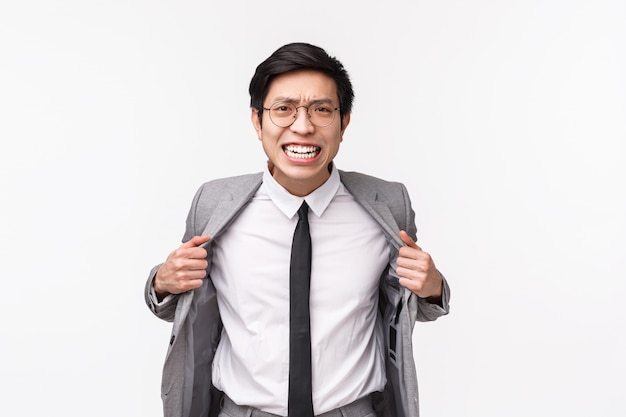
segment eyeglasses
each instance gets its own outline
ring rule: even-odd
[[[292,103],[286,102],[276,102],[269,108],[262,107],[263,109],[269,112],[270,119],[277,127],[289,127],[294,123],[297,117],[298,108],[306,108],[309,120],[312,124],[318,127],[325,127],[331,124],[334,120],[336,111],[340,109],[328,103],[319,103],[308,106],[296,106]]]

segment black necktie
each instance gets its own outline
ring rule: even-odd
[[[292,248],[290,270],[290,326],[288,417],[313,417],[311,366],[311,351],[309,305],[309,297],[311,266],[311,258],[312,250],[308,219],[308,205],[304,202],[298,211],[299,219],[294,234]]]

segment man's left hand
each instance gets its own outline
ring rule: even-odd
[[[420,297],[425,298],[439,298],[442,294],[443,277],[436,268],[430,255],[422,250],[405,231],[400,231],[399,235],[401,240],[407,245],[400,248],[397,263],[398,267],[395,272],[400,276],[399,283],[407,288]]]

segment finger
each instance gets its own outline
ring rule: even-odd
[[[399,234],[400,238],[406,245],[410,247],[415,248],[421,251],[422,250],[410,236],[403,230],[401,230]]]
[[[192,281],[205,278],[207,272],[203,269],[191,269],[186,271],[185,271],[184,275],[180,276],[178,281]]]
[[[181,244],[181,248],[191,248],[199,246],[209,241],[211,237],[204,235],[206,236],[195,236],[191,239],[183,244],[182,246]]]
[[[423,286],[423,282],[406,278],[401,277],[399,280],[399,284],[407,288],[413,292],[419,295],[418,293],[422,290]]]
[[[194,259],[189,259],[186,269],[191,270],[198,270],[203,271],[207,269],[208,263],[204,258],[192,258]]]
[[[426,272],[428,264],[422,260],[413,258],[406,256],[399,256],[396,261],[397,265],[402,268],[409,271]]]

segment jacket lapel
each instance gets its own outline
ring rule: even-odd
[[[220,234],[237,216],[250,201],[262,183],[262,174],[257,175],[242,177],[235,183],[224,186],[219,199],[203,231],[203,235],[211,236],[212,239]]]
[[[362,177],[349,175],[341,170],[340,172],[341,180],[344,185],[357,201],[379,224],[388,237],[391,244],[397,249],[405,245],[399,238],[399,227],[394,217],[385,201],[379,200],[377,191],[371,187],[364,181],[360,179]]]

